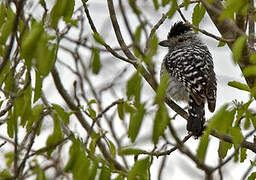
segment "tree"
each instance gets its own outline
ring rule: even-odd
[[[255,179],[256,172],[252,172],[255,162],[256,144],[252,139],[255,132],[256,114],[252,108],[255,101],[256,88],[255,19],[254,0],[185,0],[121,1],[107,0],[103,2],[88,0],[77,1],[73,0],[40,1],[24,0],[3,0],[0,4],[0,57],[1,109],[0,114],[1,120],[0,147],[4,157],[4,163],[0,164],[0,178],[5,179],[140,179],[164,178],[163,174],[168,156],[177,152],[193,163],[206,179],[218,178],[222,179],[228,176],[223,167],[229,164],[235,167],[246,161],[251,161],[251,165],[243,168],[243,173],[238,174],[243,178]],[[177,14],[195,31],[201,33],[219,42],[219,46],[227,46],[232,50],[234,62],[239,66],[247,84],[231,80],[228,85],[248,93],[251,97],[243,102],[225,102],[208,121],[206,130],[200,140],[195,140],[185,132],[180,132],[175,125],[175,118],[187,119],[186,109],[164,97],[166,81],[158,85],[157,75],[159,30],[165,22],[173,18],[173,14]],[[212,24],[218,29],[220,36],[198,27],[207,12]],[[213,163],[206,158],[207,150],[218,154],[217,163]],[[199,143],[196,149],[187,145],[189,139]],[[208,145],[217,137],[217,147]],[[192,15],[191,22],[184,12]],[[103,9],[95,9],[96,4]],[[108,11],[107,16],[100,11]],[[151,14],[146,12],[147,8],[151,10]],[[100,24],[102,18],[107,20]],[[164,11],[162,17],[158,14]]]

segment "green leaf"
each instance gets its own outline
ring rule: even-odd
[[[125,106],[124,108],[124,103],[121,103],[117,104],[117,109],[118,115],[121,120],[124,120],[124,112],[125,108],[124,110]]]
[[[248,130],[251,124],[250,120],[251,118],[251,114],[250,113],[246,113],[246,116],[244,124],[244,129],[247,130]],[[250,115],[249,116],[249,114],[250,114]]]
[[[10,110],[8,111],[7,124],[7,132],[9,137],[12,138],[14,137],[14,133],[16,128],[14,128],[18,126],[16,126],[17,122],[17,117],[13,114],[12,110]]]
[[[161,76],[160,83],[158,87],[157,88],[155,99],[155,103],[162,103],[164,102],[165,94],[168,84],[168,73],[165,73],[165,74]]]
[[[70,114],[65,111],[62,107],[57,104],[52,104],[52,106],[57,113],[58,115],[66,126],[67,125],[69,124],[69,118]]]
[[[235,88],[246,91],[250,92],[250,89],[247,84],[245,84],[235,81],[232,81],[228,82],[228,85]]]
[[[54,130],[52,134],[48,137],[46,144],[47,147],[50,147],[47,153],[50,158],[50,156],[51,154],[56,147],[55,146],[57,143],[63,139],[63,135],[61,129],[60,121],[57,115],[54,115]]]
[[[204,6],[200,3],[197,3],[195,7],[194,8],[192,16],[192,23],[197,27],[199,27],[199,23],[200,23],[204,16],[206,11],[205,10]]]
[[[1,3],[0,4],[0,30],[3,24],[4,24],[6,15],[7,15],[6,12],[6,8],[3,2]]]
[[[255,53],[251,55],[250,58],[250,62],[255,64],[256,62],[256,53]]]
[[[93,104],[96,104],[97,103],[95,99],[90,100],[87,104],[87,106],[89,106]]]
[[[85,178],[86,176],[87,178],[89,177],[84,175],[88,174],[87,175],[89,174],[89,170],[90,162],[85,153],[84,145],[81,141],[77,139],[72,139],[73,142],[69,150],[69,159],[64,169],[65,172],[72,172],[73,178],[75,180],[80,180]]]
[[[199,146],[197,150],[197,157],[198,157],[200,161],[204,162],[206,153],[207,151],[208,146],[209,142],[209,135],[208,133],[204,133],[200,140],[200,142]]]
[[[46,6],[45,0],[40,0],[39,2],[42,7]]]
[[[220,18],[219,16],[219,20],[221,21],[227,18],[234,19],[234,17],[235,13],[239,13],[241,15],[247,15],[245,14],[249,11],[248,10],[249,5],[247,1],[235,0],[226,0],[225,3],[224,7],[226,8],[222,11]]]
[[[152,54],[155,55],[157,53],[158,43],[158,39],[156,35],[157,34],[154,34],[151,39],[150,42],[150,46]]]
[[[6,42],[8,38],[8,37],[12,31],[13,24],[15,16],[15,14],[10,6],[9,8],[8,6],[7,13],[6,11],[7,15],[7,16],[4,24],[1,24],[0,26],[2,26],[0,30],[1,30],[0,33],[1,33],[0,40],[0,44],[6,44]],[[2,21],[4,21],[5,18],[1,20]],[[5,6],[4,8],[6,8]]]
[[[8,91],[6,93],[5,91],[5,96],[8,97],[9,95],[9,91],[14,92],[15,92],[15,86],[12,74],[11,75],[11,70],[10,73],[8,73],[5,77],[4,84],[5,82],[4,90]]]
[[[31,66],[31,61],[35,54],[35,49],[37,49],[37,45],[39,41],[40,42],[41,35],[43,34],[43,27],[42,23],[41,23],[34,21],[32,25],[31,30],[26,32],[22,41],[21,51],[21,55],[24,59],[25,58],[26,65],[30,68]]]
[[[162,0],[162,5],[163,7],[167,5],[169,2],[170,4],[170,0]]]
[[[98,134],[92,134],[91,136],[92,140],[91,138],[91,144],[90,142],[89,148],[91,152],[91,153],[95,153],[96,144],[98,140],[100,137],[100,135]]]
[[[138,45],[133,46],[133,50],[136,57],[140,57],[141,54],[137,47],[138,47],[140,42],[141,36],[141,34],[142,26],[139,25],[136,29],[135,34],[134,32],[134,37],[135,43]]]
[[[109,147],[112,157],[115,158],[116,156],[116,148],[112,141],[111,141],[108,139],[107,138],[108,146]]]
[[[243,70],[243,74],[245,77],[252,76],[256,75],[256,65],[250,65],[252,66],[245,67]]]
[[[37,170],[35,170],[36,172],[36,180],[47,180],[43,169],[42,169],[37,165],[35,169]]]
[[[185,8],[186,11],[188,8],[188,7],[191,3],[191,1],[189,0],[183,0],[182,6],[183,4]]]
[[[123,176],[119,174],[114,180],[125,180],[124,176]]]
[[[150,166],[150,160],[148,156],[147,158],[138,160],[139,161],[136,161],[133,167],[128,174],[128,178],[126,179],[131,180],[137,179],[144,180],[149,180],[148,170]]]
[[[228,106],[229,105],[224,105],[209,121],[207,131],[209,132],[213,129],[215,129],[220,132],[218,133],[224,134],[228,132],[228,130],[232,125],[232,123],[234,119],[235,111],[231,111],[227,110]]]
[[[12,177],[12,176],[8,170],[7,169],[3,169],[0,173],[0,178],[7,179],[11,179]]]
[[[124,102],[124,108],[125,112],[127,112],[131,114],[135,113],[136,111],[136,110],[130,103],[126,102]]]
[[[140,103],[140,97],[142,84],[141,75],[140,77],[139,72],[135,72],[137,73],[134,73],[130,79],[128,80],[126,88],[127,91],[126,92],[128,99],[131,99],[131,97],[135,97],[135,104],[137,107]]]
[[[220,141],[219,143],[218,154],[220,158],[224,159],[226,157],[228,150],[232,148],[232,144],[224,141]]]
[[[45,107],[41,104],[38,104],[31,109],[29,110],[31,111],[24,112],[26,113],[24,114],[29,113],[29,114],[25,116],[29,119],[27,119],[27,124],[26,128],[27,132],[30,131],[35,121],[36,122],[38,120],[39,120],[41,114],[44,108]],[[39,134],[40,130],[40,128],[38,128],[37,134]]]
[[[168,12],[167,15],[169,19],[172,18],[176,11],[178,7],[177,0],[172,0],[172,4],[171,7]]]
[[[250,162],[251,166],[256,167],[256,163],[250,160]]]
[[[256,178],[256,172],[252,172],[254,173],[251,173],[247,180],[255,180]]]
[[[20,124],[24,127],[26,124],[27,123],[32,119],[35,119],[31,116],[32,112],[31,102],[32,98],[32,89],[30,84],[26,89],[24,93],[23,92],[24,97],[23,106],[24,104],[25,111],[21,117],[21,119]]]
[[[97,42],[102,45],[106,44],[105,43],[103,39],[98,33],[94,33],[93,36],[96,42]]]
[[[5,152],[4,156],[6,160],[6,165],[9,169],[11,167],[14,161],[14,152],[11,151],[6,153]]]
[[[233,142],[235,147],[239,147],[238,146],[243,140],[243,136],[241,132],[240,128],[236,127],[232,127],[231,129],[230,127],[230,134],[232,137],[232,142]]]
[[[48,42],[51,37],[47,34],[44,32],[41,36],[41,38],[38,43],[35,56],[36,58],[36,65],[38,69],[38,70],[42,76],[47,76],[49,73],[51,71],[56,59],[57,49],[58,51],[57,45],[53,44],[49,44]]]
[[[240,151],[240,163],[244,162],[245,158],[246,160],[247,155],[246,151],[248,150],[245,148],[241,148]]]
[[[241,36],[237,38],[232,47],[233,57],[234,61],[237,62],[239,61],[242,55],[244,45],[247,39],[248,38],[244,35],[245,36]]]
[[[99,180],[111,180],[111,174],[110,170],[105,167],[107,166],[103,166],[100,173]]]
[[[26,106],[26,97],[25,93],[23,94],[20,95],[20,96],[15,99],[14,108],[14,112],[16,117],[21,116],[24,114]]]
[[[145,153],[146,151],[141,149],[135,148],[122,148],[124,149],[120,149],[118,153],[120,155],[137,155]]]
[[[93,161],[92,165],[89,171],[89,176],[88,180],[94,180],[97,178],[95,178],[97,174],[98,164],[97,163]]]
[[[33,103],[34,103],[41,97],[42,87],[43,78],[41,77],[38,71],[35,71],[36,77],[35,83],[34,94],[34,98]]]
[[[92,71],[94,74],[98,74],[100,70],[101,66],[100,57],[100,51],[98,49],[94,48],[92,50],[91,61]]]
[[[143,61],[147,64],[148,64],[150,63],[153,56],[157,53],[158,43],[158,39],[155,33],[150,40],[150,49],[147,51],[146,56],[143,57]],[[152,64],[151,65],[152,67]]]
[[[226,45],[226,42],[220,41],[219,42],[217,46],[218,47],[222,47]]]
[[[74,9],[75,1],[73,0],[57,0],[54,6],[51,11],[50,15],[51,19],[51,24],[55,29],[57,26],[58,22],[62,16],[63,18],[63,20],[67,21],[71,19]]]
[[[168,113],[164,104],[165,103],[161,103],[160,105],[159,103],[158,109],[155,116],[153,130],[153,136],[152,136],[154,144],[157,144],[158,140],[161,135],[163,135],[164,131],[166,128],[169,122]]]
[[[90,108],[88,108],[88,111],[90,115],[92,118],[96,118],[96,111],[94,109]]]
[[[145,114],[146,113],[145,106],[144,104],[140,104],[137,110],[134,114],[131,114],[130,119],[130,121],[128,131],[128,137],[132,140],[130,141],[134,142],[138,134],[141,127],[142,121]]]
[[[153,2],[155,10],[158,10],[159,9],[159,5],[158,0],[153,0]]]
[[[141,34],[142,27],[139,25],[136,29],[135,33],[134,34],[135,41],[139,43],[140,42]]]

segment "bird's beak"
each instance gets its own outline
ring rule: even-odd
[[[160,42],[159,41],[159,45],[164,47],[168,47],[168,43],[169,45],[168,40],[164,40]]]

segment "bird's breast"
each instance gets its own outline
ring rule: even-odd
[[[168,73],[168,85],[166,91],[166,95],[167,97],[172,99],[176,101],[188,101],[188,92],[185,87],[185,86],[169,73],[167,71],[165,67],[164,63],[162,63],[161,68],[160,75],[160,79],[166,73]]]

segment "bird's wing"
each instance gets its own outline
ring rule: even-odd
[[[194,47],[188,47],[185,49],[179,49],[172,51],[169,55],[165,57],[165,65],[168,72],[185,86],[187,90],[194,98],[199,106],[207,97],[207,92],[208,94],[207,88],[211,80],[210,76],[215,75],[213,71],[213,65],[211,55],[208,49],[201,49]]]

